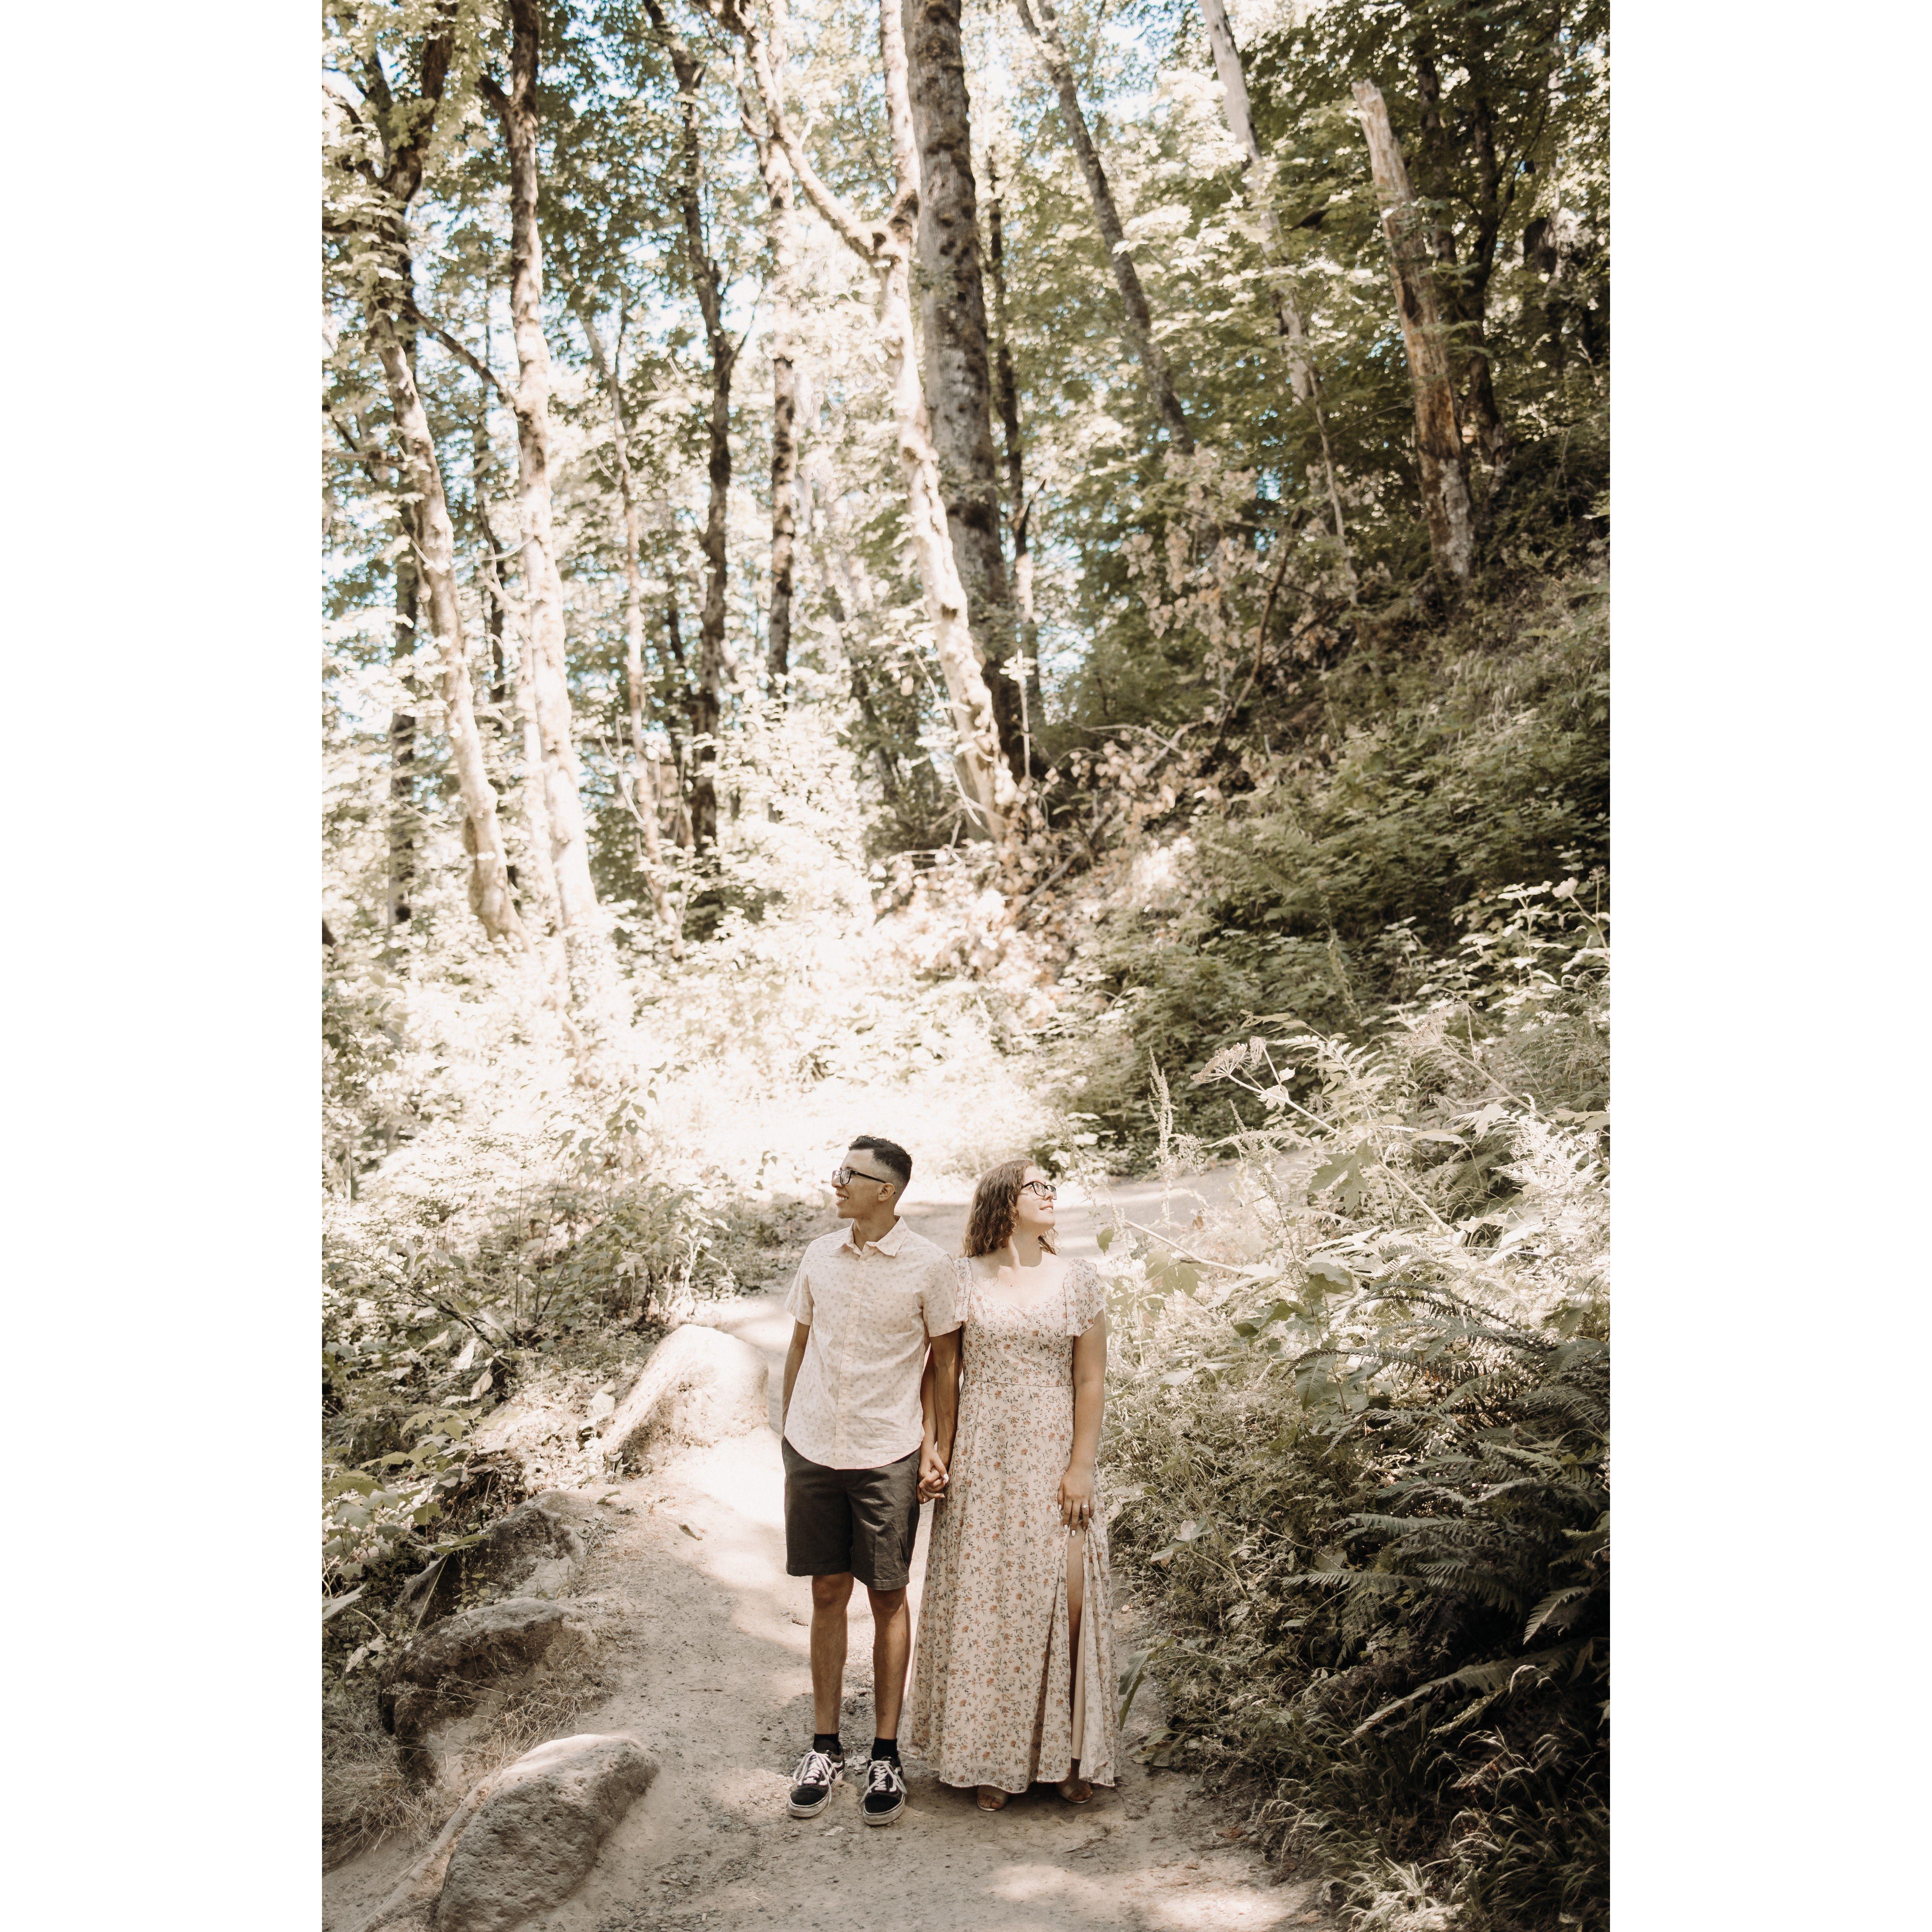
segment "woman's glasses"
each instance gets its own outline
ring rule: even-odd
[[[1022,1184],[1020,1191],[1030,1192],[1045,1202],[1051,1204],[1057,1198],[1057,1187],[1052,1184],[1035,1180],[1030,1180]]]

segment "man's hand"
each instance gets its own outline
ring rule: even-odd
[[[950,1480],[946,1466],[932,1443],[922,1444],[917,1496],[922,1502],[934,1499],[945,1491]]]

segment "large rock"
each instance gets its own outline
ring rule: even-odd
[[[448,1859],[434,1918],[436,1932],[506,1932],[566,1898],[590,1871],[604,1839],[656,1777],[658,1766],[634,1738],[620,1734],[577,1736],[538,1746],[503,1772],[455,1843]]]
[[[554,1597],[562,1594],[581,1570],[586,1550],[583,1532],[567,1514],[541,1499],[522,1504],[492,1526],[480,1544],[465,1554],[464,1575],[466,1588],[487,1583],[519,1597]]]
[[[452,1932],[513,1926],[567,1895],[590,1870],[604,1838],[654,1778],[658,1766],[632,1738],[620,1735],[575,1736],[540,1746],[474,1786],[424,1853],[357,1928],[358,1932],[407,1926]]]
[[[520,1598],[471,1608],[448,1619],[403,1646],[386,1676],[389,1685],[407,1683],[428,1687],[450,1678],[476,1684],[529,1670],[544,1656],[565,1625],[566,1606],[554,1601]]]
[[[652,1352],[636,1384],[612,1416],[602,1438],[602,1452],[609,1468],[640,1460],[655,1448],[710,1444],[768,1425],[767,1369],[760,1352],[744,1341],[711,1328],[688,1323],[670,1333]]]
[[[397,1737],[403,1768],[413,1779],[430,1777],[434,1770],[425,1742],[429,1730],[452,1707],[452,1686],[478,1686],[530,1671],[548,1654],[565,1626],[566,1610],[560,1604],[530,1598],[516,1598],[461,1612],[410,1641],[398,1652],[377,1696],[381,1722]]]

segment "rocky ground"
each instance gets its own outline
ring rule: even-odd
[[[618,1746],[514,1773],[455,1834],[448,1866],[417,1878],[415,1898],[396,1894],[424,1849],[392,1841],[335,1869],[325,1880],[325,1932],[430,1924],[437,1886],[446,1887],[436,1927],[526,1925],[557,1932],[679,1932],[783,1926],[795,1932],[1057,1932],[1088,1928],[1222,1932],[1327,1922],[1307,1880],[1278,1883],[1227,1818],[1181,1774],[1140,1766],[1132,1748],[1158,1721],[1157,1694],[1144,1684],[1129,1718],[1121,1784],[1078,1810],[1043,1786],[988,1816],[908,1756],[908,1808],[890,1828],[865,1828],[849,1787],[814,1821],[793,1821],[784,1812],[789,1772],[811,1730],[808,1582],[784,1575],[776,1409],[788,1319],[771,1292],[704,1311],[702,1322],[741,1341],[738,1372],[767,1370],[766,1422],[700,1400],[658,1437],[644,1475],[549,1498],[554,1544],[533,1547],[529,1629],[512,1675],[486,1685],[472,1708],[452,1720],[420,1721],[422,1745],[454,1808],[480,1769],[466,1754],[511,1698],[541,1689],[576,1706],[568,1728],[581,1736],[634,1739],[655,1769]],[[844,1736],[856,1754],[870,1740],[870,1625],[860,1592],[853,1605]],[[530,1858],[564,1845],[552,1894],[572,1883],[571,1858],[588,1874],[554,1904],[512,1894]],[[950,1243],[964,1200],[932,1200],[907,1217]],[[1120,1604],[1118,1650],[1136,1648],[1134,1607]],[[912,1587],[916,1614],[928,1528],[922,1522]],[[679,1446],[678,1435],[724,1427],[722,1439]],[[1069,1215],[1066,1246],[1077,1252],[1092,1239]],[[1186,1227],[1192,1203],[1174,1201],[1171,1224]],[[462,1636],[454,1620],[442,1627],[446,1649]]]

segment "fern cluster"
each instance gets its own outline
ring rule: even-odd
[[[1366,1045],[1282,1026],[1222,1051],[1196,1078],[1244,1088],[1262,1118],[1236,1137],[1251,1178],[1249,1259],[1204,1270],[1150,1243],[1109,1242],[1120,1370],[1109,1448],[1129,1478],[1114,1534],[1120,1560],[1157,1600],[1168,1636],[1147,1660],[1166,1696],[1166,1720],[1150,1753],[1249,1790],[1258,1828],[1282,1856],[1354,1876],[1352,1903],[1376,1923],[1454,1925],[1461,1932],[1607,1923],[1609,1500],[1606,1120],[1600,1098],[1605,956],[1600,921],[1550,892],[1522,896],[1509,972],[1441,964],[1437,986]]]

